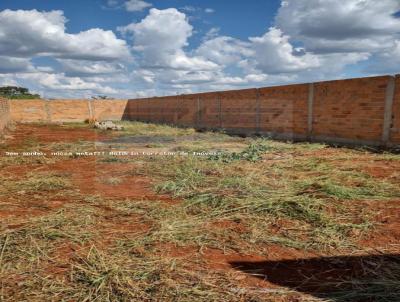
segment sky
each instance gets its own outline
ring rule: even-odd
[[[133,98],[183,94],[197,92],[260,87],[336,79],[400,73],[400,0],[247,0],[73,0],[65,1],[43,0],[0,0],[0,86],[11,85],[24,86],[46,98],[89,98],[93,96],[104,95],[114,98]]]

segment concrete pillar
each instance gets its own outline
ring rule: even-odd
[[[393,116],[392,117],[395,87],[395,78],[394,76],[390,76],[388,80],[388,83],[386,89],[385,101],[384,114],[383,129],[382,138],[382,142],[385,146],[389,143],[390,137],[390,130],[392,126],[392,122]]]
[[[89,99],[88,102],[88,103],[89,119],[92,120],[94,119],[94,112],[92,103],[93,101]]]
[[[221,130],[223,125],[222,114],[222,101],[219,93],[217,91],[216,95],[217,93],[218,110],[219,114],[219,127]]]
[[[198,95],[196,102],[196,119],[195,124],[198,129],[201,125],[200,126],[201,120],[201,101],[199,96]]]
[[[261,129],[261,122],[260,105],[261,107],[260,100],[260,93],[259,89],[256,89],[256,125],[255,130],[257,134],[260,133]]]
[[[51,111],[49,103],[51,101],[47,100],[43,100],[44,104],[44,106],[46,114],[46,118],[47,122],[51,122]]]
[[[313,113],[314,95],[314,83],[310,83],[309,86],[308,105],[308,112],[307,117],[308,115],[307,126],[307,138],[308,140],[312,138],[313,126]]]
[[[172,108],[173,116],[173,122],[171,122],[175,125],[179,125],[178,121],[179,113],[181,109],[180,105],[179,96],[177,96],[175,106]],[[168,111],[171,110],[171,108],[168,108]]]

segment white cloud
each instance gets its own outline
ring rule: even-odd
[[[19,86],[19,83],[13,78],[8,77],[10,76],[5,76],[5,75],[0,73],[0,86]]]
[[[300,0],[290,0],[288,1],[283,1],[276,18],[277,26],[294,39],[302,42],[309,51],[324,53],[341,52],[374,51],[383,49],[393,45],[393,37],[399,34],[400,30],[400,19],[394,17],[394,14],[400,10],[400,1],[396,0],[386,0],[382,1],[370,0],[310,0],[306,1]]]
[[[204,35],[203,39],[203,42],[209,40],[210,40],[219,36],[220,28],[218,27],[213,27]]]
[[[112,87],[89,80],[78,77],[68,77],[63,73],[57,73],[38,72],[34,73],[19,74],[12,77],[19,83],[28,83],[31,88],[36,91],[41,91],[45,97],[70,97],[74,98],[79,97],[89,97],[93,95],[100,94],[111,95],[118,94],[118,90]]]
[[[196,53],[205,58],[222,65],[227,65],[237,63],[245,57],[252,55],[253,51],[250,46],[251,44],[231,37],[223,36],[215,37],[210,39],[203,42],[197,50]],[[209,33],[205,36],[212,36],[218,32],[213,31],[214,32]]]
[[[61,64],[65,73],[72,76],[91,76],[112,74],[119,73],[126,71],[126,67],[122,63],[114,62],[89,61],[79,60],[62,59],[58,60]]]
[[[188,56],[184,51],[184,47],[188,45],[187,39],[192,35],[193,28],[189,23],[185,14],[173,8],[161,10],[153,8],[150,11],[148,16],[138,23],[133,23],[118,29],[123,33],[132,35],[134,43],[133,49],[141,55],[140,63],[142,67],[163,69],[192,70],[211,70],[218,67],[215,63],[208,61],[201,57]]]
[[[62,11],[40,12],[36,10],[25,11],[21,10],[13,11],[8,9],[0,12],[0,55],[17,57],[50,56],[62,58],[93,60],[117,60],[129,57],[130,53],[125,41],[117,38],[112,31],[107,31],[97,28],[92,29],[75,34],[69,34],[65,32],[65,25],[67,21]]]
[[[191,5],[188,5],[181,7],[180,10],[188,13],[192,13],[198,11],[199,9],[198,7],[190,6]]]
[[[311,0],[307,1],[289,0],[282,2],[274,24],[262,35],[240,39],[221,35],[218,27],[211,28],[203,37],[199,46],[195,49],[189,43],[190,39],[196,32],[183,10],[189,14],[212,13],[214,10],[195,7],[183,7],[181,12],[174,8],[160,10],[153,7],[142,20],[118,28],[130,45],[111,31],[95,28],[73,34],[66,32],[67,20],[62,11],[40,12],[36,10],[24,11],[5,10],[0,12],[0,84],[17,83],[44,94],[48,97],[88,97],[99,94],[117,97],[137,97],[186,93],[201,91],[219,90],[328,79],[346,76],[345,69],[362,61],[367,62],[362,66],[368,66],[368,73],[399,72],[395,69],[400,65],[400,19],[392,16],[400,9],[400,2],[396,0],[373,1],[369,0]],[[109,8],[139,11],[149,8],[151,4],[144,1],[108,0]],[[36,57],[47,57],[42,61],[36,61]]]
[[[187,5],[180,8],[178,9],[184,12],[192,14],[197,13],[206,13],[210,14],[215,12],[215,10],[211,8],[207,8],[203,9],[202,7]]]
[[[67,21],[62,11],[40,12],[36,10],[19,10],[15,11],[9,10],[0,11],[0,73],[6,74],[10,80],[28,87],[32,90],[44,92],[48,95],[58,97],[78,97],[80,92],[82,95],[99,94],[117,94],[118,90],[106,84],[105,79],[112,74],[113,76],[107,83],[120,82],[122,74],[126,71],[126,66],[131,63],[131,56],[129,48],[125,41],[117,38],[113,32],[95,28],[75,34],[66,33],[66,26]],[[47,65],[35,66],[33,59],[38,57],[46,57],[53,62],[58,61],[60,66]]]
[[[309,53],[299,54],[295,55],[295,50],[289,41],[289,36],[284,35],[281,30],[274,27],[271,27],[268,32],[261,37],[252,37],[248,39],[252,42],[252,48],[255,53],[256,65],[263,71],[267,73],[280,73],[301,71],[320,66],[320,63],[318,57]]]
[[[107,0],[107,5],[111,7],[114,7],[118,5],[118,0]]]
[[[0,74],[3,73],[8,74],[6,73],[27,72],[35,70],[29,59],[0,56]]]
[[[125,4],[124,4],[127,11],[132,12],[143,11],[143,10],[152,6],[152,4],[144,1],[142,0],[128,0],[130,1],[126,1]]]
[[[367,67],[367,71],[375,74],[390,73],[399,73],[400,59],[400,40],[396,40],[391,48],[384,52],[377,53],[374,57],[374,61]]]
[[[124,35],[131,36],[133,43],[133,48],[139,69],[135,73],[135,80],[140,80],[144,85],[165,92],[175,88],[177,93],[200,90],[225,89],[267,85],[272,83],[305,81],[317,74],[320,78],[327,78],[341,72],[347,64],[353,64],[368,58],[368,54],[364,53],[350,54],[339,56],[332,54],[315,54],[300,47],[294,47],[290,41],[290,37],[277,28],[272,26],[263,36],[249,38],[245,41],[226,36],[219,36],[219,29],[213,28],[206,34],[202,43],[198,48],[190,52],[186,51],[189,37],[193,34],[193,28],[190,24],[185,14],[174,9],[159,10],[151,9],[148,16],[139,22],[130,24],[119,29]]]
[[[286,35],[279,29],[272,27],[263,35],[259,37],[250,37],[247,41],[243,41],[230,37],[222,36],[213,38],[202,43],[196,52],[205,58],[217,63],[222,68],[226,70],[234,68],[234,72],[235,76],[229,76],[225,70],[225,74],[220,75],[216,78],[220,79],[224,78],[229,79],[228,83],[232,85],[242,85],[247,86],[261,84],[265,85],[286,82],[304,82],[310,80],[317,80],[328,79],[340,74],[347,65],[356,63],[369,58],[369,53],[324,54],[315,54],[299,47],[295,48],[290,42],[290,37]]]
[[[165,52],[168,54],[174,54],[178,50],[187,45],[187,40],[192,34],[193,27],[187,21],[185,14],[181,13],[174,8],[163,10],[151,9],[149,15],[140,22],[138,23],[133,23],[124,28],[126,31],[131,32],[134,36],[134,46],[137,51],[146,52],[146,55],[154,55],[155,52]]]
[[[218,64],[222,67],[228,67],[237,66],[244,71],[244,77],[247,75],[252,75],[251,79],[266,79],[263,74],[293,73],[312,69],[321,66],[320,57],[316,55],[302,51],[296,50],[289,41],[289,37],[284,35],[281,30],[271,27],[263,36],[257,37],[250,37],[248,41],[244,41],[230,37],[224,36],[217,37],[204,41],[197,50],[196,53],[207,59],[212,61]]]

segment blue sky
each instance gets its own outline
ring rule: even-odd
[[[199,19],[193,19],[193,23],[200,26],[203,30],[208,28],[213,25],[221,27],[223,34],[236,36],[240,38],[245,38],[250,35],[261,34],[273,23],[273,19],[280,5],[280,1],[274,0],[256,0],[248,1],[245,6],[242,0],[221,1],[205,0],[159,0],[150,2],[158,9],[176,8],[189,13],[188,15]],[[43,0],[2,0],[0,4],[0,10],[9,9],[15,10],[20,9],[27,10],[36,9],[42,11],[59,10],[63,10],[65,15],[69,18],[68,31],[74,33],[96,27],[107,29],[114,30],[119,26],[130,23],[134,21],[139,21],[147,15],[147,10],[131,12],[121,9],[117,9],[107,5],[107,0],[75,0],[65,1]],[[208,14],[203,12],[208,8],[214,9],[214,13]],[[196,10],[188,12],[191,8]],[[122,4],[123,0],[118,2]]]
[[[400,72],[400,1],[396,0],[307,0],[272,0],[232,1],[190,0],[82,0],[78,1],[30,0],[2,0],[0,4],[0,85],[22,85],[49,98],[80,98],[98,95],[126,98],[254,87]]]

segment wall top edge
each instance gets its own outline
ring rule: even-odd
[[[297,83],[293,84],[281,85],[273,85],[269,86],[252,88],[240,89],[229,90],[223,91],[213,91],[196,93],[188,94],[175,95],[163,96],[157,96],[144,98],[126,99],[95,100],[91,99],[34,99],[25,99],[21,100],[17,99],[9,99],[10,102],[27,102],[44,101],[49,102],[72,101],[91,101],[94,103],[120,102],[135,101],[154,99],[161,99],[177,97],[194,96],[203,96],[209,94],[230,93],[251,91],[255,90],[273,88],[280,87],[284,88],[289,87],[293,87],[312,84],[319,84],[337,82],[342,82],[358,80],[365,79],[372,79],[387,78],[391,77],[400,78],[400,72],[399,74],[383,75],[366,77],[350,78],[330,80],[323,81],[309,82]],[[6,99],[8,98],[0,97],[0,99]]]
[[[347,78],[330,80],[311,82],[303,82],[291,84],[283,85],[274,85],[262,87],[252,88],[240,89],[221,91],[213,91],[196,93],[188,94],[173,95],[165,96],[158,96],[143,98],[130,99],[127,101],[141,101],[153,99],[157,99],[161,100],[167,98],[175,97],[196,96],[200,96],[210,94],[216,94],[228,92],[242,92],[254,90],[258,90],[272,88],[280,87],[284,88],[289,87],[293,87],[314,84],[318,85],[319,84],[337,82],[346,82],[365,79],[371,79],[369,80],[387,78],[400,77],[400,74],[394,74],[388,75],[369,76],[367,77]]]
[[[15,102],[19,102],[38,101],[50,102],[69,101],[93,101],[94,103],[98,103],[102,102],[106,103],[107,102],[125,102],[129,100],[127,99],[119,99],[101,100],[83,99],[50,99],[52,100],[46,99],[9,99],[10,101]],[[7,98],[2,98],[5,99]]]

